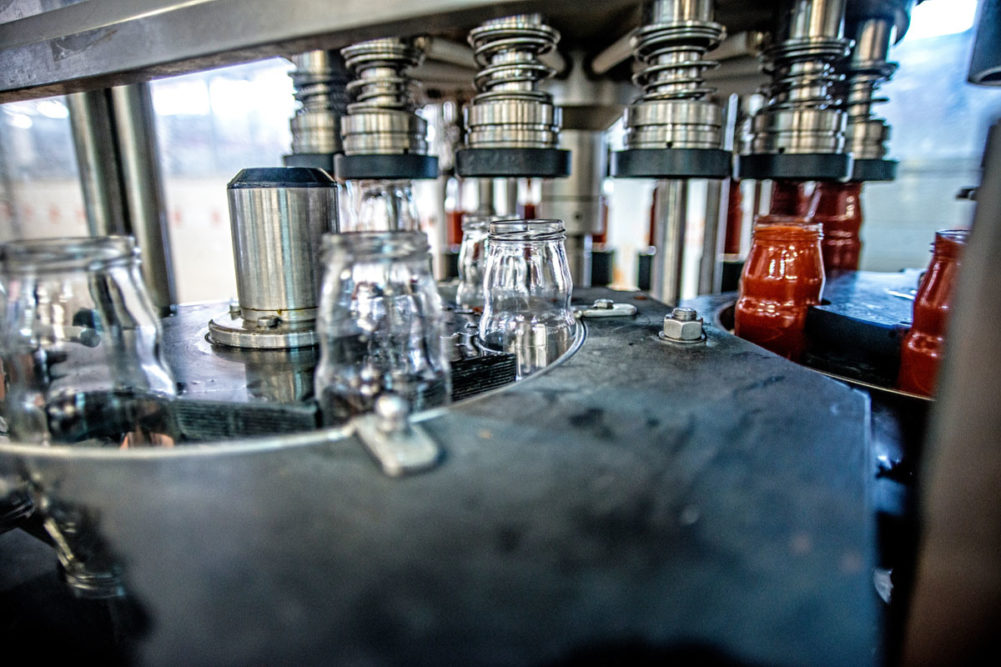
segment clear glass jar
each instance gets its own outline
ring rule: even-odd
[[[406,180],[360,180],[349,181],[347,186],[352,210],[347,220],[341,220],[340,231],[350,232],[416,231],[420,229],[420,218],[414,195],[412,181]]]
[[[179,435],[170,408],[177,389],[162,352],[160,324],[140,276],[138,251],[131,237],[105,237],[49,239],[0,244],[0,277],[6,294],[0,326],[0,354],[6,374],[7,392],[4,409],[12,440],[33,443],[113,446],[172,445]]]
[[[572,284],[564,243],[565,235],[563,222],[558,220],[499,220],[491,222],[487,246],[487,264],[484,278],[485,290],[484,310],[479,325],[480,339],[488,349],[516,354],[518,362],[518,376],[524,377],[544,368],[569,350],[573,343],[577,325],[570,304]]]
[[[326,424],[339,423],[355,415],[372,411],[376,400],[382,394],[393,393],[404,398],[412,411],[438,406],[448,402],[451,394],[447,341],[443,336],[442,304],[430,270],[428,242],[423,232],[397,232],[330,233],[324,237],[325,270],[318,323],[320,361],[315,374],[315,393]]]
[[[456,295],[456,302],[461,308],[469,310],[484,307],[484,276],[486,267],[487,253],[486,248],[490,222],[500,219],[494,216],[479,216],[466,214],[462,223],[462,243],[460,247],[458,262],[459,283]]]
[[[931,262],[923,277],[914,300],[912,326],[902,341],[898,386],[901,390],[933,397],[936,388],[938,372],[942,360],[949,316],[969,232],[965,230],[944,230],[936,233]]]
[[[768,215],[760,217],[753,227],[752,245],[741,277],[738,301],[735,308],[735,334],[791,360],[798,360],[806,348],[805,327],[809,306],[819,304],[825,279],[820,244],[822,234],[820,224],[811,224],[801,218]]]

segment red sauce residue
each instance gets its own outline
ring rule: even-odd
[[[809,306],[819,304],[824,283],[824,273],[820,247],[821,225],[811,224],[802,218],[769,215],[760,217],[754,228],[752,246],[743,270],[735,313],[735,331],[737,335],[789,359],[798,360],[806,346],[804,330]]]
[[[912,327],[901,344],[901,363],[898,379],[898,387],[903,390],[929,396],[934,394],[939,366],[941,362],[948,319],[951,308],[951,301],[968,235],[967,230],[947,230],[936,233],[932,259],[915,297]]]
[[[843,269],[848,270],[857,270],[862,245],[859,234],[863,219],[861,203],[861,182],[822,182],[817,185],[811,204],[811,212],[813,221],[821,224],[823,228],[823,238],[821,246],[826,271]]]
[[[460,245],[463,237],[462,228],[462,220],[465,212],[461,210],[450,210],[446,211],[447,227],[447,241],[450,246]]]
[[[739,255],[741,250],[741,242],[743,222],[742,209],[743,201],[739,179],[730,179],[724,246],[724,254]]]

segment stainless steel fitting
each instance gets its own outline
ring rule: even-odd
[[[228,193],[239,306],[209,321],[209,338],[215,343],[236,347],[262,349],[283,349],[313,345],[322,266],[319,256],[322,234],[336,230],[337,201],[335,183],[326,172],[319,169],[287,167],[242,170],[228,185]]]
[[[348,76],[343,60],[338,53],[324,50],[315,50],[291,57],[295,70],[290,74],[294,87],[294,96],[300,105],[290,122],[293,154],[333,154],[343,152],[340,132],[340,117],[346,113],[347,97],[346,87]]]
[[[755,116],[752,122],[751,154],[833,154],[845,152],[846,118],[832,94],[835,76],[833,64],[848,54],[852,41],[842,38],[846,0],[787,0],[776,40],[763,54],[765,61],[764,71],[772,77],[768,102]]]
[[[684,307],[676,307],[664,318],[662,331],[658,335],[663,340],[676,343],[695,343],[704,340],[703,320],[695,309]]]
[[[405,71],[418,66],[424,58],[425,38],[382,38],[359,43],[342,49],[341,53],[355,78],[347,84],[347,90],[352,102],[346,106],[347,114],[341,120],[341,131],[345,155],[392,155],[404,153],[426,155],[428,148],[426,139],[427,123],[415,113],[416,103],[414,97],[415,84]]]
[[[540,60],[541,56],[553,50],[560,39],[559,32],[545,24],[540,14],[523,14],[487,21],[469,33],[468,40],[474,51],[475,60],[480,68],[474,80],[478,93],[465,109],[466,148],[555,148],[558,144],[561,121],[561,115],[550,94],[538,89],[538,82],[553,75],[555,71]]]
[[[725,34],[724,26],[714,21],[714,0],[650,0],[643,5],[643,25],[636,30],[631,40],[634,55],[645,67],[632,78],[635,84],[643,88],[644,93],[627,108],[625,118],[625,149],[719,149],[722,144],[722,112],[719,106],[704,98],[714,90],[704,86],[704,71],[719,64],[704,58],[705,53],[719,44]]]
[[[886,98],[875,97],[875,91],[897,70],[897,63],[887,62],[888,52],[894,27],[892,19],[883,17],[859,20],[855,32],[855,45],[851,56],[837,69],[845,76],[839,87],[847,117],[846,148],[856,159],[881,160],[887,155],[886,143],[890,136],[890,128],[884,119],[877,117],[872,110],[873,105],[886,102]]]

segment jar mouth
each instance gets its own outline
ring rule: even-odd
[[[523,242],[560,240],[565,238],[565,229],[563,221],[555,219],[499,219],[490,222],[489,237],[490,241],[502,241]]]
[[[368,259],[400,259],[429,252],[429,245],[426,234],[421,231],[351,231],[347,232],[328,233],[323,235],[323,250],[325,254],[336,253],[343,253]]]
[[[463,230],[489,231],[489,227],[492,223],[507,220],[504,216],[490,215],[464,214],[462,217],[461,226]]]
[[[941,230],[936,232],[936,238],[953,242],[957,244],[965,245],[968,241],[969,233],[969,229],[951,229],[947,230]]]
[[[812,241],[823,238],[823,228],[822,224],[797,216],[775,215],[766,215],[758,218],[753,224],[753,237],[768,238],[779,240],[802,241]]]
[[[131,236],[104,236],[100,237],[68,237],[22,240],[17,240],[0,244],[0,269],[6,272],[12,271],[24,273],[51,272],[74,270],[86,270],[93,271],[132,261],[140,254]]]

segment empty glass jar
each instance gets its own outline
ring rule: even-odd
[[[548,365],[570,349],[576,332],[576,322],[570,305],[572,283],[564,244],[565,234],[563,222],[558,220],[498,220],[491,222],[487,246],[487,264],[484,278],[485,294],[484,308],[479,327],[480,339],[488,349],[512,353],[517,356],[519,377],[527,376]]]
[[[361,180],[348,182],[351,212],[340,223],[340,231],[347,232],[415,231],[420,229],[420,219],[413,191],[412,180]]]
[[[379,395],[391,393],[404,397],[412,411],[444,404],[450,400],[450,374],[443,328],[441,301],[430,270],[427,237],[421,232],[396,231],[331,234],[324,236],[325,270],[318,323],[321,355],[315,375],[315,392],[325,423],[339,423],[355,415],[371,411]]]
[[[12,440],[30,443],[129,446],[173,444],[177,436],[170,403],[177,390],[162,353],[160,325],[140,276],[138,251],[129,237],[97,237],[18,241],[0,245],[0,277],[6,294],[0,326],[0,350],[7,383],[4,411]]]
[[[484,279],[487,256],[487,244],[490,222],[499,219],[492,216],[479,216],[467,214],[462,221],[462,241],[459,252],[458,265],[459,282],[455,300],[461,308],[469,310],[483,307],[484,300]]]

